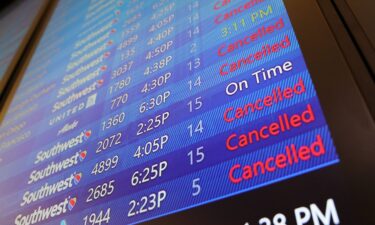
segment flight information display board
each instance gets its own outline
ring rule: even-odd
[[[337,163],[339,160],[312,81],[287,12],[282,0],[219,1],[193,0],[180,1],[172,0],[143,1],[137,0],[79,1],[66,0],[59,1],[0,127],[0,220],[5,224],[27,225],[36,224],[86,225],[139,223],[257,189]]]

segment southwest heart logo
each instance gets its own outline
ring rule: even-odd
[[[106,65],[102,66],[99,68],[103,71],[104,71],[108,68],[107,67]]]
[[[110,56],[110,52],[107,52],[102,55],[106,58],[108,58]]]
[[[70,211],[73,209],[76,204],[77,200],[76,196],[75,198],[71,198],[69,201],[68,207]]]
[[[107,42],[107,44],[108,46],[113,44],[113,41],[111,40]]]
[[[89,138],[90,137],[92,133],[91,130],[87,130],[89,131],[85,131],[85,137]]]
[[[79,173],[74,176],[74,182],[76,186],[80,181],[82,177],[82,173]]]
[[[112,30],[111,28],[111,33],[115,33],[117,31],[114,27]]]
[[[84,152],[80,152],[79,157],[79,158],[81,162],[85,159],[87,155],[87,151],[82,151]]]
[[[104,82],[104,80],[102,79],[100,80],[98,80],[97,83],[100,87]]]

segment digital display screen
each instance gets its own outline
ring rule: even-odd
[[[192,0],[183,1],[169,0],[146,1],[136,0],[81,1],[65,0],[59,1],[31,60],[1,126],[0,133],[0,221],[5,224],[27,225],[36,224],[87,225],[140,223],[246,193],[338,163],[339,159],[316,92],[283,0],[218,1]]]

